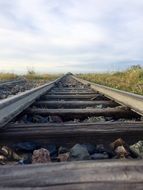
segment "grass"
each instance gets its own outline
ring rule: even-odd
[[[138,66],[133,66],[127,70],[122,72],[106,73],[97,73],[83,74],[79,74],[78,76],[83,79],[100,84],[104,85],[118,89],[127,91],[143,95],[143,69],[141,66],[137,65]]]
[[[13,80],[19,77],[17,76],[19,75],[17,75],[13,73],[2,73],[1,71],[0,76],[0,80],[2,81],[9,80]]]
[[[32,71],[28,71],[26,75],[23,76],[29,80],[44,80],[49,81],[54,80],[61,76],[60,74],[40,74],[33,72],[35,71],[30,72]]]
[[[54,80],[62,75],[58,74],[41,74],[34,72],[36,71],[30,70],[24,75],[17,75],[13,73],[2,73],[1,71],[0,76],[0,80],[3,81],[16,79],[22,77],[24,77],[29,80],[38,80],[36,81],[40,80],[44,80],[49,81]]]
[[[137,65],[138,66],[133,66],[127,70],[122,72],[106,73],[98,73],[82,74],[78,74],[79,77],[89,81],[104,85],[118,89],[119,89],[135,93],[143,95],[143,69],[141,66]],[[34,70],[29,70],[26,75],[23,76],[29,80],[43,80],[50,81],[55,79],[61,76],[60,74],[39,74],[33,71]],[[15,74],[11,73],[0,73],[0,80],[10,80],[18,78],[19,76]]]

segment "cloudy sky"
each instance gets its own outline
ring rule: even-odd
[[[9,71],[22,73],[32,68],[36,71],[43,72],[97,72],[121,70],[135,64],[143,65],[143,0],[63,0],[0,0],[0,71]]]

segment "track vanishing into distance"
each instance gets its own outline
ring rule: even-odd
[[[128,145],[132,145],[138,141],[143,139],[143,123],[142,119],[143,111],[143,97],[141,96],[121,91],[107,87],[91,83],[78,78],[69,73],[52,82],[4,100],[0,101],[0,143],[8,146],[15,143],[32,141],[43,144],[54,144],[58,147],[61,146],[71,148],[76,144],[84,144],[88,143],[96,145],[102,144],[107,149],[109,149],[109,145],[118,138],[122,138]],[[117,189],[131,189],[141,190],[143,183],[143,160],[134,155],[127,159],[116,159],[112,158],[93,160],[95,159],[89,159],[82,161],[56,162],[56,161],[46,164],[31,164],[22,166],[11,163],[4,166],[0,166],[0,187],[7,187],[23,189],[38,187],[38,189],[49,189],[54,190],[69,189],[73,190],[88,189]]]

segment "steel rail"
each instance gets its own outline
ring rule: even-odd
[[[27,108],[38,98],[49,90],[54,86],[55,82],[57,82],[62,79],[65,75],[53,81],[35,88],[32,89],[22,93],[6,99],[0,101],[0,128],[2,128],[11,120]]]
[[[91,82],[81,79],[73,75],[70,76],[83,84],[90,84],[90,86],[93,90],[97,91],[102,94],[118,103],[122,105],[127,106],[137,113],[143,116],[143,96],[137,94],[131,93],[124,91],[112,88],[102,85],[101,85]]]

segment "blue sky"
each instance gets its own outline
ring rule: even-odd
[[[36,71],[41,72],[97,72],[121,70],[133,65],[139,64],[143,66],[143,0],[62,0],[0,0],[0,71],[8,71],[22,73],[32,68]]]

